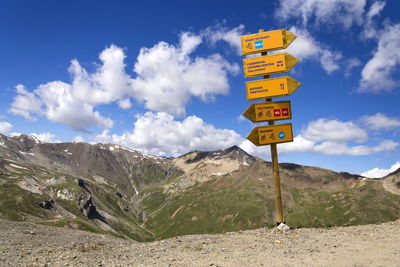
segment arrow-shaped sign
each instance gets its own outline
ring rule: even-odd
[[[281,124],[277,125],[272,125],[259,127],[255,127],[250,133],[246,138],[257,146],[267,145],[275,143],[279,143],[292,142],[293,140],[292,128],[292,124]]]
[[[297,63],[299,60],[295,57],[287,53],[278,53],[280,54],[269,55],[251,58],[244,59],[243,62],[244,70],[244,74],[245,78],[255,77],[265,75],[281,73],[290,71]]]
[[[276,78],[265,79],[246,82],[246,88],[247,100],[255,100],[259,99],[276,97],[287,96],[291,95],[301,84],[301,83],[294,79],[289,76],[284,76]]]
[[[269,51],[283,49],[287,48],[293,41],[297,36],[292,33],[288,31],[283,29],[278,29],[280,30],[276,30],[265,32],[261,32],[253,34],[242,36],[241,37],[242,54],[245,55]]]
[[[246,117],[253,122],[262,122],[269,121],[282,120],[291,119],[291,108],[290,101],[282,101],[278,102],[256,103],[250,105],[250,107],[242,114]]]

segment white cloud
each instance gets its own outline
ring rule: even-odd
[[[377,113],[377,114],[369,116],[364,116],[360,118],[361,123],[365,125],[368,128],[372,130],[387,130],[387,131],[395,129],[400,127],[400,118],[393,118],[389,117],[384,114],[380,113]]]
[[[315,142],[305,139],[303,136],[299,135],[294,138],[293,142],[278,144],[278,153],[282,153],[287,154],[302,152],[312,152]],[[270,146],[255,146],[253,143],[246,139],[239,146],[248,153],[254,155],[262,157],[270,157]]]
[[[110,134],[109,130],[104,130],[102,134],[96,136],[93,141],[105,143],[116,143],[149,154],[161,156],[179,156],[190,151],[197,150],[207,150],[205,151],[227,148],[240,143],[242,139],[234,130],[218,129],[211,125],[204,122],[201,118],[194,116],[190,116],[181,121],[175,120],[173,116],[162,112],[156,113],[148,112],[141,116],[137,116],[137,120],[134,124],[134,129],[130,132],[125,133],[121,135]]]
[[[125,72],[125,65],[124,63],[125,55],[123,50],[117,46],[111,45],[105,49],[100,53],[99,58],[102,63],[93,74],[91,74],[81,67],[77,59],[72,60],[69,69],[72,77],[71,92],[73,98],[92,105],[101,104],[106,104],[121,99],[126,94],[127,89],[129,91],[131,79]]]
[[[72,141],[73,142],[79,143],[80,142],[85,142],[85,139],[81,136],[75,136]]]
[[[250,141],[246,139],[243,139],[239,146],[239,147],[245,151],[249,154],[254,156],[258,156],[262,158],[266,158],[267,157],[270,155],[270,147],[268,146],[256,146]]]
[[[231,64],[218,54],[213,54],[207,57],[193,57],[192,53],[201,44],[203,36],[186,33],[181,33],[179,45],[171,45],[163,41],[150,48],[142,48],[134,67],[137,77],[132,79],[125,71],[125,55],[123,49],[112,45],[103,50],[99,56],[101,63],[93,73],[89,73],[79,64],[78,60],[72,60],[69,70],[72,79],[71,83],[54,81],[39,85],[33,92],[28,92],[22,85],[18,85],[16,89],[18,94],[14,99],[9,112],[20,115],[29,120],[34,120],[36,116],[44,116],[49,120],[63,124],[80,131],[85,131],[88,127],[95,126],[105,129],[113,127],[112,119],[103,116],[96,110],[96,106],[115,102],[123,109],[129,109],[132,105],[130,98],[143,103],[147,109],[165,112],[178,116],[184,116],[186,106],[192,96],[198,97],[204,101],[213,101],[216,94],[227,94],[229,90],[228,75],[238,73],[239,69],[238,64]]]
[[[213,45],[214,45],[219,41],[224,41],[231,45],[236,51],[238,55],[242,55],[240,38],[244,33],[244,25],[240,25],[234,28],[230,29],[220,24],[214,25],[216,26],[206,28],[202,33],[203,36]]]
[[[392,165],[389,169],[385,169],[375,168],[369,170],[361,173],[362,176],[370,178],[382,178],[391,173],[399,169],[400,167],[400,161],[398,161]]]
[[[361,156],[368,155],[376,153],[388,151],[392,151],[397,148],[399,144],[391,140],[385,140],[375,146],[368,146],[364,145],[354,146],[349,146],[344,143],[328,141],[322,142],[321,144],[317,144],[312,148],[312,152],[320,153],[327,155],[344,155]]]
[[[340,63],[339,63],[342,58],[341,52],[331,50],[324,45],[315,40],[311,35],[306,29],[301,29],[297,27],[292,27],[288,30],[298,36],[295,41],[295,42],[287,48],[286,52],[290,53],[300,59],[318,61],[326,72],[329,74],[340,68]]]
[[[298,135],[294,137],[293,142],[287,143],[286,143],[279,145],[279,151],[286,154],[300,152],[313,151],[313,147],[315,146],[315,142],[307,139],[305,138],[301,135]]]
[[[353,69],[361,66],[362,64],[362,62],[358,59],[353,57],[346,60],[345,67],[344,76],[347,78],[349,78],[351,74]]]
[[[100,134],[94,137],[92,141],[104,143],[116,143],[149,154],[161,156],[179,156],[192,150],[215,150],[237,145],[249,153],[257,156],[266,157],[270,155],[270,150],[268,146],[262,146],[258,147],[232,130],[224,129],[218,129],[195,116],[188,117],[181,121],[176,120],[173,116],[160,112],[156,113],[148,112],[143,115],[137,115],[133,130],[120,135],[110,134],[110,130],[105,130]],[[336,120],[320,119],[309,123],[301,133],[294,137],[294,142],[279,144],[279,152],[287,154],[291,153],[308,152],[326,155],[343,155],[360,156],[395,150],[400,144],[391,140],[384,140],[375,145],[350,145],[350,142],[365,142],[368,138],[366,132],[351,122],[343,122]]]
[[[216,94],[227,94],[229,89],[228,79],[227,77],[229,73],[237,74],[239,70],[239,66],[228,62],[218,54],[214,54],[206,58],[201,57],[191,58],[190,55],[201,42],[201,37],[188,33],[182,33],[178,47],[161,42],[151,48],[142,48],[136,62],[134,70],[139,75],[133,82],[133,97],[140,101],[144,102],[146,107],[152,110],[166,112],[176,116],[185,116],[185,107],[188,102],[191,95],[201,98],[203,101],[212,100]]]
[[[374,146],[362,145],[350,145],[349,142],[354,142],[363,143],[367,141],[368,137],[366,132],[351,122],[343,122],[336,120],[330,120],[322,118],[311,122],[302,130],[302,133],[294,137],[294,142],[279,144],[279,153],[286,153],[284,154],[303,152],[308,152],[326,155],[341,155],[362,156],[377,153],[391,151],[395,150],[399,145],[399,143],[389,140],[384,140]],[[241,143],[240,147],[251,154],[262,156],[262,157],[271,155],[270,154],[269,148],[261,147],[257,147],[249,141],[246,140]]]
[[[397,71],[400,64],[400,23],[395,25],[387,25],[378,36],[379,36],[378,46],[372,57],[363,68],[362,73],[362,78],[359,85],[358,92],[362,93],[369,92],[375,93],[392,91],[399,83],[392,78],[393,73]]]
[[[303,26],[307,26],[310,22],[316,25],[323,24],[331,25],[338,24],[342,26],[346,29],[349,29],[353,24],[357,25],[361,25],[363,21],[363,16],[366,0],[321,0],[280,0],[280,5],[275,12],[275,18],[286,21],[292,19],[292,18],[302,20]]]
[[[376,1],[371,5],[369,10],[365,16],[364,29],[362,35],[363,38],[368,39],[372,38],[376,38],[378,34],[377,28],[374,19],[375,17],[379,16],[386,4],[385,2],[380,1]]]
[[[12,124],[11,124],[8,122],[4,121],[0,121],[0,133],[3,134],[8,134],[11,130],[13,128]]]
[[[39,96],[45,107],[44,113],[49,120],[69,126],[73,129],[82,131],[86,128],[93,125],[102,128],[110,128],[113,126],[113,122],[110,118],[106,118],[100,115],[99,111],[94,111],[94,107],[90,104],[73,97],[73,88],[68,84],[58,81],[54,81],[40,86],[35,90],[35,94]]]
[[[126,99],[122,99],[118,101],[118,106],[121,107],[121,108],[127,110],[125,109],[130,109],[132,105],[132,103],[131,103],[129,98],[124,98]]]
[[[33,114],[41,114],[42,112],[41,106],[42,104],[40,100],[36,97],[34,93],[28,92],[22,84],[16,86],[16,90],[18,94],[14,99],[13,103],[11,105],[11,109],[9,109],[9,112],[15,115],[19,115],[30,121],[33,121],[37,119],[33,116]]]
[[[365,142],[368,138],[367,133],[362,129],[357,126],[351,122],[343,122],[336,120],[330,120],[322,118],[308,124],[305,130],[302,131],[302,136],[309,140],[318,142],[319,141],[327,140],[335,142],[340,142],[355,141],[360,143]]]

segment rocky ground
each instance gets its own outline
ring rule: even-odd
[[[283,233],[276,230],[264,229],[214,235],[196,235],[179,237],[148,243],[143,243],[75,230],[45,226],[31,223],[5,221],[0,219],[0,266],[400,266],[400,220],[383,224],[332,228],[334,229],[298,229]]]

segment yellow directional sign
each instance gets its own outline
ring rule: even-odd
[[[242,55],[245,55],[263,52],[275,50],[284,49],[288,47],[293,41],[297,36],[292,33],[288,31],[283,29],[278,29],[280,30],[275,30],[266,32],[262,32],[249,35],[241,36]]]
[[[267,79],[258,80],[254,81],[246,82],[246,90],[247,100],[254,100],[268,98],[276,97],[287,96],[291,95],[301,84],[301,83],[294,79],[288,76],[284,76],[282,77]]]
[[[244,70],[244,74],[245,78],[255,77],[265,75],[281,73],[290,71],[296,64],[299,60],[295,57],[287,53],[278,53],[280,54],[269,55],[251,58],[244,59],[243,62]]]
[[[257,146],[273,144],[279,143],[292,142],[293,140],[292,128],[292,124],[280,124],[278,125],[273,125],[258,127],[254,128],[251,132],[247,137],[248,141],[249,140]]]
[[[262,122],[269,121],[282,120],[291,119],[291,108],[290,101],[282,101],[278,102],[257,103],[253,104],[242,114],[253,122]]]

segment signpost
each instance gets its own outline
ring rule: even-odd
[[[280,101],[282,102],[277,102],[261,103],[253,104],[242,114],[246,117],[253,122],[261,122],[278,120],[282,120],[291,119],[291,108],[290,101]]]
[[[266,98],[266,103],[259,103],[253,104],[242,114],[253,122],[264,122],[268,121],[268,126],[263,126],[255,127],[246,138],[257,146],[266,145],[270,145],[275,189],[275,213],[277,225],[284,222],[282,205],[277,147],[278,143],[292,142],[293,138],[292,123],[275,125],[274,121],[279,120],[291,119],[292,115],[290,101],[271,102],[273,97],[289,96],[302,84],[289,76],[280,77],[271,79],[269,75],[288,72],[296,65],[299,60],[293,56],[287,53],[282,53],[271,55],[267,55],[267,51],[277,50],[287,48],[297,36],[283,29],[266,32],[260,29],[259,33],[243,36],[241,37],[242,49],[242,54],[247,55],[261,52],[261,56],[249,58],[243,60],[245,78],[263,76],[264,79],[246,82],[246,90],[247,100],[253,100]]]
[[[286,72],[290,71],[296,64],[299,60],[293,56],[288,53],[279,53],[281,54],[270,55],[258,57],[243,59],[244,70],[244,74],[245,78],[255,77],[264,75],[275,74]]]
[[[283,29],[278,29],[280,30],[276,30],[265,32],[261,32],[245,36],[241,36],[242,55],[246,55],[269,51],[283,49],[287,48],[290,44],[297,37],[290,32]]]
[[[246,82],[246,90],[247,100],[253,100],[285,96],[289,96],[302,84],[294,79],[288,76],[281,77],[268,79],[265,79]]]
[[[247,138],[249,140],[253,143],[258,146],[289,142],[293,142],[292,124],[281,124],[279,125],[275,125],[256,127],[251,131]]]

